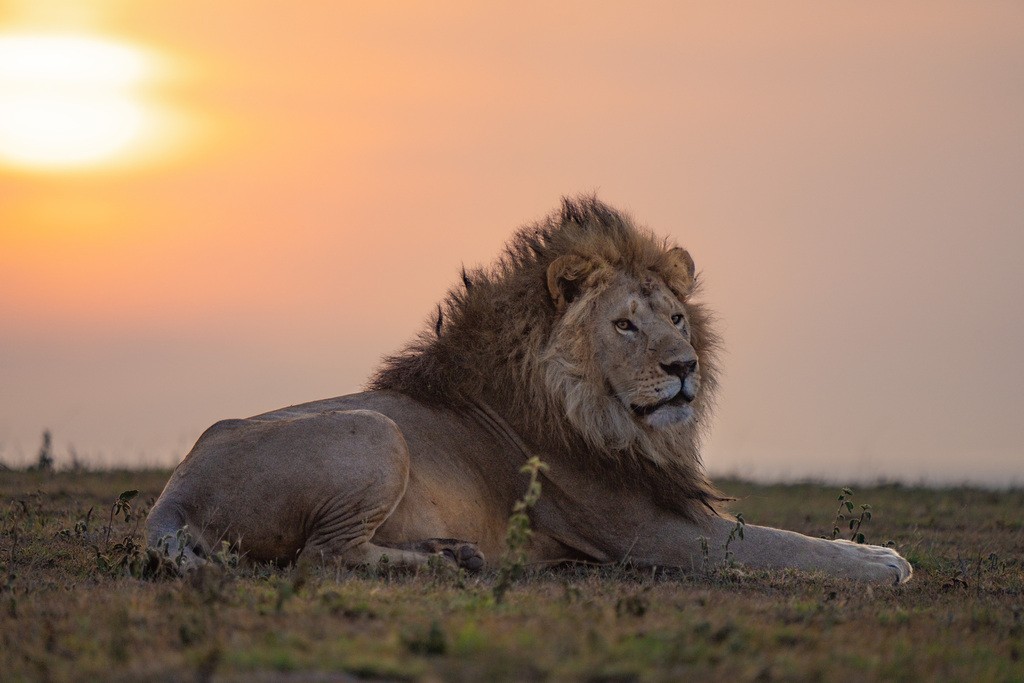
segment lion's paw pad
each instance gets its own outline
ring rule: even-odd
[[[484,556],[474,544],[456,541],[447,543],[440,549],[441,554],[459,567],[471,572],[476,572],[483,568],[485,561]]]
[[[456,561],[459,566],[473,572],[479,571],[485,565],[485,560],[483,554],[474,545],[466,544],[459,547],[457,554]]]

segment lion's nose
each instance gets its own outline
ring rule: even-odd
[[[662,362],[661,366],[665,372],[678,377],[681,383],[680,394],[687,402],[691,401],[695,398],[699,384],[698,365],[697,360],[688,360],[686,361],[677,361],[667,364]]]
[[[684,381],[697,370],[697,360],[690,360],[688,361],[678,361],[667,364],[663,363],[660,365],[666,373],[672,375],[679,377],[681,381]]]

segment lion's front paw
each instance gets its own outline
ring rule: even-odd
[[[481,551],[473,544],[468,543],[444,549],[443,554],[456,563],[456,565],[471,572],[477,572],[484,566],[485,560]]]
[[[476,572],[483,568],[485,561],[484,555],[475,544],[457,539],[443,538],[435,538],[422,542],[421,547],[424,551],[437,553],[448,559],[457,566],[471,572]]]
[[[860,580],[898,585],[909,581],[913,573],[912,567],[908,561],[891,548],[879,546],[859,544],[843,540],[831,541],[840,554],[842,565],[839,573]]]

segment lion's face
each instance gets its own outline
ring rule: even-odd
[[[690,405],[697,395],[700,385],[699,361],[690,341],[686,310],[682,303],[656,275],[647,275],[639,281],[620,273],[595,298],[593,315],[587,322],[597,368],[603,373],[610,393],[634,419],[656,429],[692,419],[695,413]]]
[[[559,317],[544,356],[546,388],[560,398],[567,417],[583,435],[608,447],[625,448],[649,431],[660,431],[692,422],[696,416],[694,405],[701,385],[699,357],[691,344],[688,314],[683,300],[693,284],[693,262],[684,250],[674,249],[664,253],[656,268],[635,276],[607,264],[573,256],[559,258],[549,267],[548,283]]]

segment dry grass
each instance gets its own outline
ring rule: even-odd
[[[470,578],[439,570],[414,575],[269,568],[212,568],[186,579],[142,580],[98,568],[95,547],[102,549],[111,506],[123,490],[140,489],[133,505],[141,511],[160,491],[167,472],[35,473],[0,471],[0,591],[0,669],[3,680],[192,679],[247,680],[367,678],[460,680],[531,679],[610,680],[1024,680],[1024,491],[990,492],[966,489],[928,490],[892,486],[856,489],[855,503],[871,502],[876,516],[863,528],[871,543],[892,539],[916,566],[915,580],[904,587],[868,589],[818,576],[722,569],[703,577],[667,571],[580,567],[532,573],[511,588],[500,605],[493,600],[494,573]],[[743,497],[732,507],[752,523],[782,526],[817,535],[829,535],[838,490],[815,485],[770,486],[720,481],[725,491]],[[136,523],[117,519],[109,545],[131,534]]]

